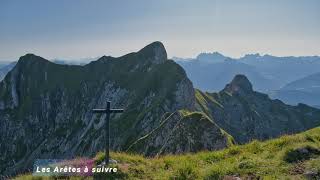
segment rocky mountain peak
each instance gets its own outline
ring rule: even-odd
[[[42,63],[46,63],[51,62],[39,56],[29,53],[25,55],[20,57],[18,62],[17,65],[20,66],[21,66],[25,69],[26,69],[30,66],[33,66],[39,64],[40,66],[44,64]]]
[[[240,75],[236,75],[231,82],[232,83],[227,84],[224,90],[225,91],[229,92],[233,94],[237,94],[248,93],[253,92],[253,88],[251,83],[245,75],[244,75],[238,74]]]
[[[137,53],[142,54],[145,56],[154,63],[156,64],[160,64],[166,61],[167,59],[167,54],[166,50],[164,46],[161,42],[157,41],[146,46]]]
[[[41,57],[35,55],[31,53],[27,53],[29,54],[25,54],[25,55],[20,57],[19,60],[20,61],[22,61],[31,60],[36,59]]]

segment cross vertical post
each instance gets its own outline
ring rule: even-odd
[[[105,161],[107,165],[109,163],[109,159],[110,155],[109,155],[110,139],[110,125],[108,124],[110,124],[109,120],[110,122],[110,114],[111,102],[109,101],[107,101],[107,111],[106,115],[105,130],[106,130],[105,133],[106,142],[105,157]]]
[[[110,114],[113,113],[121,113],[125,110],[121,109],[111,109],[111,102],[109,101],[107,101],[107,105],[106,109],[92,109],[93,113],[104,113],[106,114],[105,121],[105,164],[108,165],[110,160],[110,156],[109,152],[110,146]]]

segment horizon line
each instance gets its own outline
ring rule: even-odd
[[[260,57],[269,56],[279,58],[286,58],[291,57],[295,58],[310,57],[320,58],[320,55],[281,55],[273,55],[269,53],[246,53],[240,56],[236,57],[227,55],[218,51],[205,51],[197,53],[197,55],[190,57],[176,56],[174,55],[167,58],[172,60],[176,59],[186,60],[192,60],[197,59],[199,55],[204,54],[218,54],[231,59],[238,60],[247,56],[256,56]],[[19,58],[18,58],[14,60],[0,59],[0,63],[10,63],[18,61],[21,57],[26,55],[27,54],[33,54],[44,58],[51,61],[58,61],[77,62],[84,62],[87,60],[94,59],[98,59],[104,56],[109,56],[117,58],[131,53],[133,52],[129,52],[119,56],[105,55],[91,56],[75,58],[67,58],[59,57],[51,58],[47,58],[44,56],[33,53],[25,53],[24,55],[20,55]],[[133,51],[136,52],[138,51]],[[86,61],[89,62],[91,61]]]

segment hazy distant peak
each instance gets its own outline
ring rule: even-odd
[[[262,56],[258,53],[253,53],[255,54],[247,54],[242,58],[258,58]]]
[[[186,61],[195,60],[192,58],[184,58],[173,56],[171,59],[175,61]]]
[[[275,58],[277,57],[269,54],[266,54],[262,56],[265,58]],[[292,55],[291,57],[293,57]]]
[[[201,53],[195,58],[199,61],[209,63],[223,62],[227,57],[218,52],[214,52],[210,53]]]
[[[197,59],[203,58],[206,57],[204,58],[209,57],[220,58],[224,58],[226,57],[222,54],[218,52],[213,52],[211,53],[205,52],[201,53],[197,56]]]

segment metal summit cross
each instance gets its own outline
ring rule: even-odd
[[[106,114],[105,123],[105,137],[106,141],[105,158],[105,164],[108,165],[110,160],[109,161],[110,154],[109,156],[110,139],[110,125],[109,127],[110,115],[112,113],[121,113],[125,110],[121,109],[111,109],[111,102],[109,101],[107,101],[107,105],[106,109],[92,109],[93,113],[104,113]]]

